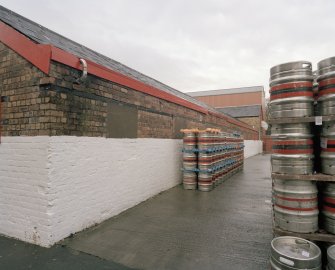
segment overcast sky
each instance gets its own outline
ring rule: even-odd
[[[258,0],[243,1],[209,0],[91,0],[0,0],[2,5],[44,26],[110,57],[143,73],[184,92],[261,85],[268,89],[269,68],[280,63],[298,60],[307,60],[312,62],[315,70],[318,61],[335,55],[335,0],[284,0],[280,1]]]

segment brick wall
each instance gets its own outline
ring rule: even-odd
[[[7,96],[7,101],[3,103],[2,117],[3,121],[2,130],[3,136],[38,135],[66,135],[104,137],[128,137],[127,129],[122,133],[122,126],[127,122],[126,115],[130,120],[128,130],[133,130],[129,137],[180,138],[179,128],[192,127],[217,127],[229,131],[238,131],[243,133],[246,139],[257,139],[257,132],[227,123],[225,120],[212,115],[207,115],[184,107],[116,84],[90,75],[86,82],[81,84],[76,83],[76,78],[80,77],[80,71],[55,62],[51,64],[50,73],[48,77],[31,64],[4,45],[0,43],[0,78],[4,82],[0,87],[1,96]],[[122,109],[118,116],[113,114],[118,112],[113,105],[119,105]],[[119,129],[120,133],[115,133],[112,129]]]
[[[39,88],[39,81],[44,75],[43,73],[7,47],[0,43],[0,82],[0,92],[1,96],[6,96],[10,100],[7,102],[2,102],[3,109],[2,112],[3,135],[7,136],[28,135],[36,136],[37,135],[45,135],[47,134],[46,130],[50,128],[51,123],[47,119],[48,108],[50,99],[41,95]]]
[[[256,130],[259,130],[261,123],[260,118],[258,117],[240,117],[242,118],[237,118],[241,121],[251,126],[251,127],[255,127]]]
[[[272,146],[273,142],[271,138],[271,136],[267,135],[263,137],[263,152],[266,153],[271,153],[272,151]]]

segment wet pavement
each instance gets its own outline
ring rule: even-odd
[[[156,196],[91,229],[85,230],[49,249],[42,248],[5,238],[0,238],[0,269],[156,269],[201,269],[254,270],[269,269],[268,261],[272,236],[271,207],[270,156],[259,155],[245,160],[244,171],[236,174],[211,192],[187,191],[178,186]],[[21,265],[32,266],[31,268],[19,268]],[[5,264],[9,268],[2,268]],[[17,246],[13,247],[14,242]]]

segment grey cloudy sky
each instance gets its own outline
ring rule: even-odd
[[[2,5],[65,36],[89,47],[183,92],[257,85],[264,85],[267,90],[270,66],[289,61],[302,60],[312,61],[314,68],[319,60],[335,55],[335,0],[283,0],[279,1],[259,0],[231,1],[221,0],[100,0],[93,1],[82,0],[0,0]]]

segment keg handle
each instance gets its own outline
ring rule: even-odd
[[[307,69],[311,68],[311,64],[309,63],[302,63],[302,68]]]
[[[309,247],[310,247],[310,243],[300,239],[296,239],[295,242],[297,245],[305,245]]]

